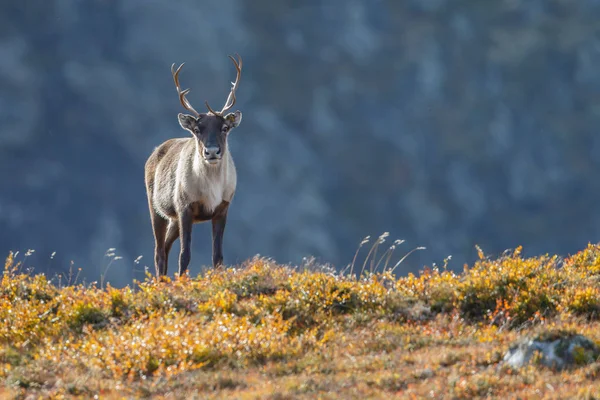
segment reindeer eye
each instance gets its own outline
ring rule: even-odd
[[[227,125],[226,125],[222,127],[222,132],[225,133],[229,130],[229,126]]]

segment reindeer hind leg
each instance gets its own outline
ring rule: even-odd
[[[165,267],[164,274],[166,275],[168,267],[168,260],[170,251],[174,242],[179,236],[179,223],[175,220],[170,220],[167,230],[165,241]]]
[[[157,277],[166,274],[166,262],[165,243],[165,239],[168,221],[166,220],[152,209],[151,210],[151,219],[155,241],[155,265]]]

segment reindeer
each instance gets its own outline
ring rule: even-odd
[[[181,90],[179,82],[179,74],[184,64],[183,62],[175,71],[173,63],[171,70],[181,105],[194,115],[179,113],[178,120],[181,127],[191,133],[191,137],[170,139],[160,145],[152,152],[145,165],[145,181],[152,225],[155,241],[155,266],[157,276],[167,275],[168,256],[173,243],[178,237],[180,239],[179,276],[183,276],[186,272],[191,259],[191,237],[193,224],[212,220],[212,262],[215,269],[223,264],[223,238],[229,206],[235,193],[237,179],[235,166],[227,145],[228,136],[232,129],[238,127],[242,119],[240,110],[224,115],[236,103],[236,93],[241,75],[242,59],[236,54],[238,61],[229,55],[237,71],[237,75],[224,106],[220,111],[214,111],[206,101],[207,113],[199,113],[192,106],[186,97],[191,89]]]

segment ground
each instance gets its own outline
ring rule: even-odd
[[[460,273],[449,272],[444,266],[425,268],[420,274],[396,277],[391,268],[351,268],[341,272],[323,266],[287,267],[265,258],[255,258],[237,267],[205,272],[201,277],[157,280],[151,277],[121,289],[80,284],[66,285],[39,274],[22,272],[23,266],[11,255],[7,259],[0,289],[0,371],[3,381],[0,397],[33,398],[142,398],[346,398],[600,398],[600,360],[584,360],[565,370],[555,370],[535,362],[517,371],[501,363],[503,355],[514,342],[528,335],[555,335],[559,332],[581,333],[600,344],[600,323],[597,319],[600,308],[600,246],[591,245],[566,259],[556,256],[522,257],[520,248],[493,259],[480,252],[480,260]]]

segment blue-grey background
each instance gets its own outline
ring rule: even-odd
[[[169,70],[172,63],[186,62],[181,78],[183,87],[191,87],[190,101],[201,110],[206,99],[216,108],[224,102],[235,71],[226,55],[240,52],[245,63],[236,106],[244,113],[243,122],[229,139],[239,175],[238,190],[230,211],[225,240],[225,262],[234,265],[258,253],[295,265],[308,255],[341,268],[351,261],[360,239],[390,231],[390,239],[405,239],[398,256],[418,245],[428,248],[407,258],[402,271],[418,269],[451,255],[453,269],[473,260],[477,243],[489,254],[524,244],[527,253],[571,253],[600,238],[600,2],[596,0],[506,0],[484,1],[419,0],[233,0],[201,1],[28,0],[0,2],[0,251],[36,249],[26,261],[40,271],[67,271],[72,260],[91,279],[96,279],[107,265],[106,249],[113,247],[122,258],[112,264],[107,277],[120,284],[130,282],[135,268],[152,267],[153,242],[143,181],[143,164],[153,148],[168,138],[188,135],[177,124],[176,116],[181,110]],[[192,274],[210,262],[210,226],[194,228]],[[171,257],[170,271],[174,272],[176,256]],[[140,265],[132,261],[142,254]]]

